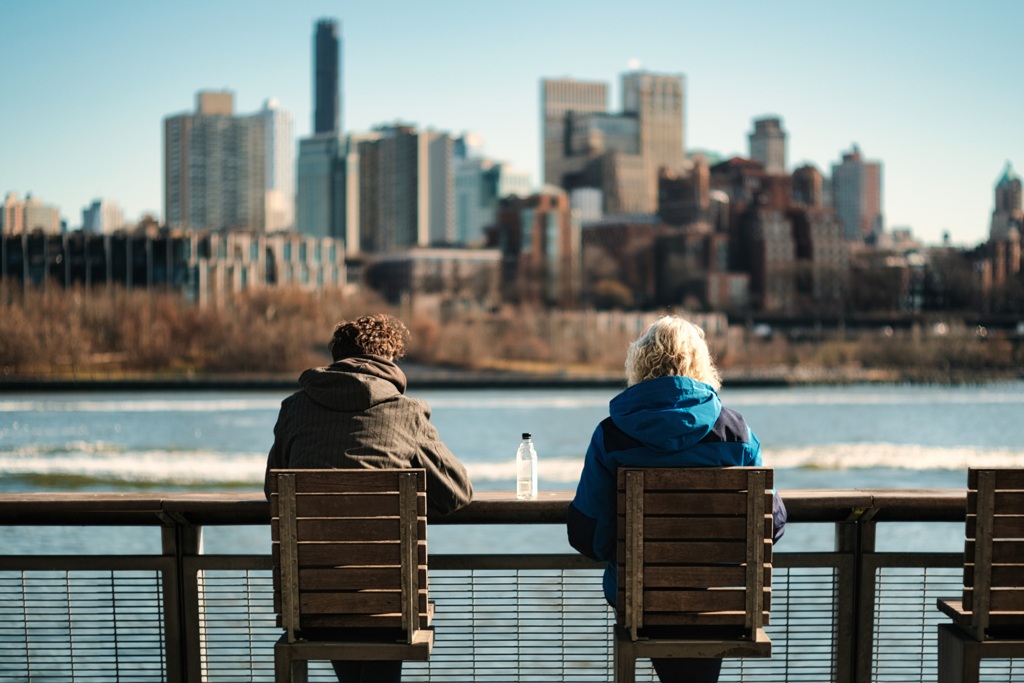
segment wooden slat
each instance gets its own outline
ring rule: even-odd
[[[649,566],[645,568],[645,586],[649,588],[707,588],[717,586],[745,586],[746,578],[746,572],[745,567],[737,566],[713,567],[660,566]],[[771,566],[762,568],[764,586],[771,586]]]
[[[1024,588],[1017,589],[1007,589],[991,590],[989,594],[989,601],[990,611],[997,612],[1019,612],[1024,623]],[[974,611],[975,592],[967,589],[964,593],[963,606],[966,611]]]
[[[666,564],[670,563],[698,565],[732,564],[739,565],[746,562],[746,544],[738,541],[719,542],[711,541],[653,541],[644,545],[645,564]],[[765,549],[765,563],[771,563],[772,546],[770,540],[763,542]],[[617,549],[619,557],[624,557],[624,542],[620,541]]]
[[[400,517],[390,518],[356,519],[299,519],[298,524],[298,533],[301,538],[308,541],[369,541],[399,538],[400,532]],[[417,536],[423,538],[426,534],[426,520],[421,520],[418,525]]]
[[[638,631],[643,625],[644,598],[643,593],[643,570],[645,562],[645,550],[643,521],[645,513],[644,481],[646,473],[642,471],[630,471],[625,474],[625,485],[626,495],[619,509],[625,509],[626,519],[625,525],[626,533],[624,542],[625,547],[620,557],[624,558],[624,567],[621,571],[625,582],[624,611],[625,619],[624,623],[634,641],[638,638]]]
[[[391,591],[331,592],[302,592],[300,599],[302,615],[325,614],[347,615],[358,614],[370,615],[400,612],[402,605],[402,593],[399,589]],[[427,591],[420,591],[418,598],[418,611],[426,612],[427,608]]]
[[[1024,540],[1001,540],[989,543],[987,552],[990,560],[989,564],[1019,565],[1024,563]],[[965,542],[965,557],[970,558],[978,566],[985,566],[977,563],[975,556],[979,548],[977,541],[972,539]]]
[[[373,629],[382,628],[400,630],[402,626],[400,612],[371,615],[307,615],[303,617],[304,628],[364,629],[369,628]],[[426,614],[420,616],[419,628],[425,628],[429,625]],[[365,633],[353,632],[353,639],[365,638]]]
[[[746,473],[750,468],[735,467],[731,468],[685,468],[672,469],[664,468],[650,468],[645,476],[645,489],[649,491],[669,489],[678,490],[744,490],[747,484]],[[626,472],[645,468],[620,468],[619,490],[623,490],[622,478]],[[771,489],[772,483],[771,471],[767,472],[766,486]]]
[[[993,512],[998,515],[1019,515],[1024,514],[1024,491],[1013,490],[1011,491],[1001,489],[997,497]],[[968,514],[972,513],[977,510],[978,502],[977,492],[968,490],[967,497]]]
[[[746,602],[746,588],[684,591],[676,590],[644,590],[645,613],[728,611],[738,611],[745,614]],[[770,590],[764,590],[763,595],[765,608],[770,609]]]
[[[296,546],[295,504],[294,475],[286,475],[275,478],[281,489],[279,494],[281,511],[285,521],[280,525],[281,545],[280,557],[274,565],[280,567],[281,587],[282,592],[280,610],[284,627],[287,631],[289,641],[294,640],[296,630],[301,627],[298,597],[298,560]]]
[[[968,468],[968,489],[977,490],[978,486],[978,474],[981,472],[993,472],[997,475],[999,489],[1015,489],[1024,490],[1024,469],[1020,468]]]
[[[398,475],[403,472],[425,473],[424,469],[398,470],[313,469],[296,469],[294,470],[271,470],[271,474],[287,472],[296,476],[296,492],[300,494],[322,492],[349,492],[355,490],[368,492],[381,491],[398,491]],[[425,491],[425,476],[421,475],[417,479],[417,491]],[[276,493],[276,479],[270,476],[270,493]]]
[[[352,590],[379,589],[399,585],[401,578],[400,574],[401,570],[398,566],[384,567],[358,567],[339,567],[304,569],[299,570],[299,584],[300,590]],[[426,577],[426,565],[419,565],[418,570],[422,576]]]
[[[647,516],[644,520],[644,535],[649,540],[733,538],[737,539],[745,537],[746,529],[745,519],[738,517],[692,517],[684,520],[674,516],[664,517]],[[618,519],[618,531],[621,536],[625,532],[624,518]]]
[[[993,524],[992,531],[994,539],[1017,539],[1024,540],[1024,515],[996,515],[993,519]],[[965,533],[967,538],[975,538],[976,534],[977,515],[968,515],[966,520]]]
[[[685,516],[687,512],[702,515],[732,515],[743,516],[746,512],[745,494],[741,492],[718,492],[714,493],[698,492],[670,492],[666,493],[644,493],[644,506],[646,515],[663,515],[674,514]],[[625,494],[619,494],[619,510],[625,503]]]
[[[402,627],[407,635],[407,642],[411,643],[415,634],[417,614],[426,609],[425,603],[422,609],[416,602],[420,591],[419,577],[417,572],[419,539],[417,532],[416,497],[416,475],[405,473],[399,479],[401,523],[400,527],[401,563]],[[422,594],[425,602],[426,593]]]
[[[1024,565],[1020,564],[1010,565],[998,565],[991,566],[991,584],[992,588],[1008,587],[1017,587],[1024,586]],[[973,564],[965,564],[964,569],[964,582],[965,586],[972,587],[974,584],[974,577],[975,573]]]
[[[992,528],[995,503],[995,472],[984,471],[977,474],[976,510],[977,514],[977,535],[972,555],[976,569],[975,592],[972,597],[973,611],[972,627],[980,634],[984,634],[989,626],[989,611],[991,567],[993,561]],[[965,591],[965,601],[967,596]]]
[[[645,626],[736,626],[742,628],[746,618],[745,611],[712,611],[710,612],[696,612],[688,613],[680,612],[664,614],[653,613],[645,615]],[[769,612],[764,612],[762,616],[762,623],[768,624],[770,620]]]
[[[402,562],[400,542],[359,543],[326,543],[322,542],[308,543],[298,543],[299,567],[390,565],[400,566]],[[426,543],[419,543],[417,564],[425,564],[427,560]]]
[[[674,491],[670,492],[645,493],[645,515],[650,516],[670,516],[686,519],[691,517],[702,518],[709,516],[732,517],[743,518],[746,514],[746,491],[721,491],[709,492]],[[621,516],[624,503],[624,493],[618,492],[619,515]],[[771,493],[765,493],[766,509],[771,510]]]
[[[299,517],[377,517],[399,515],[399,497],[397,493],[345,494],[301,494],[296,496],[297,513]],[[425,515],[425,494],[419,494],[417,515]]]
[[[745,591],[746,603],[746,617],[745,628],[752,633],[761,627],[760,617],[764,605],[762,576],[765,556],[764,539],[751,533],[747,546],[746,568],[747,572],[746,585],[749,589]],[[747,502],[747,521],[763,519],[765,515],[765,481],[764,472],[759,470],[748,471]]]

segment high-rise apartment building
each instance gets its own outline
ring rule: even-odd
[[[653,214],[657,209],[657,179],[660,171],[680,172],[685,162],[683,118],[683,76],[633,72],[622,76],[622,113],[613,115],[606,111],[606,84],[564,80],[542,80],[542,105],[544,149],[544,181],[571,191],[584,186],[602,190],[605,214]]]
[[[659,74],[640,71],[624,74],[622,78],[622,111],[624,116],[634,116],[638,122],[640,155],[644,158],[656,200],[656,180],[659,170],[664,168],[672,172],[680,171],[685,159],[684,146],[684,120],[683,75]]]
[[[344,207],[345,203],[344,170],[344,141],[332,133],[324,133],[300,139],[297,171],[296,224],[299,232],[309,236],[343,238],[345,224]]]
[[[360,250],[367,252],[384,252],[416,246],[455,242],[453,152],[453,140],[448,134],[432,131],[419,131],[409,126],[389,126],[377,129],[378,137],[358,142],[358,204]]]
[[[570,79],[543,79],[541,83],[541,103],[543,158],[543,183],[562,186],[565,174],[582,172],[588,160],[585,156],[572,153],[569,138],[572,129],[570,122],[575,116],[607,112],[607,83],[589,82]]]
[[[754,131],[749,134],[750,158],[761,163],[768,174],[781,174],[786,172],[786,134],[781,125],[781,119],[777,117],[766,117],[754,120]]]
[[[30,194],[26,195],[24,201],[19,200],[16,194],[12,192],[7,194],[0,208],[0,234],[13,235],[27,233],[37,233],[56,234],[62,232],[63,227],[58,208],[44,203]]]
[[[843,226],[847,240],[874,242],[884,230],[882,208],[882,167],[880,162],[865,160],[858,145],[855,144],[850,152],[843,155],[841,164],[832,164],[832,199],[834,207]]]
[[[340,133],[342,129],[341,116],[341,39],[338,21],[331,19],[322,19],[316,22],[314,34],[314,100],[313,104],[314,114],[313,128],[314,134],[327,133]]]
[[[992,216],[990,230],[990,240],[995,241],[1006,240],[1012,228],[1016,228],[1019,232],[1024,224],[1024,210],[1022,210],[1022,179],[1014,170],[1011,164],[1008,160],[995,188],[995,205]]]
[[[24,222],[24,214],[22,208],[22,204],[15,193],[9,192],[5,197],[2,205],[0,205],[0,235],[12,235],[21,234],[25,231]]]
[[[198,92],[195,112],[175,115],[164,119],[164,189],[165,221],[169,227],[199,230],[223,230],[237,228],[262,231],[268,228],[267,213],[268,202],[277,217],[271,228],[278,229],[288,212],[289,199],[282,195],[290,185],[291,162],[283,139],[290,138],[287,114],[275,108],[245,116],[236,116],[233,111],[233,95],[229,92]]]

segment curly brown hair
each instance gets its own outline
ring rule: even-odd
[[[403,322],[397,318],[388,314],[375,314],[361,317],[353,321],[342,321],[337,324],[328,347],[335,361],[354,355],[374,355],[383,357],[389,360],[397,360],[403,357],[410,334]]]

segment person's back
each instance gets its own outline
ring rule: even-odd
[[[425,402],[406,396],[406,376],[394,362],[403,356],[409,333],[402,322],[394,317],[381,314],[339,323],[329,344],[334,361],[330,366],[306,370],[300,377],[301,390],[282,401],[266,468],[265,493],[270,496],[269,476],[272,469],[399,469],[424,468],[429,517],[450,513],[472,501],[472,486],[463,464],[444,446],[430,420],[430,410]],[[399,681],[401,662],[334,662],[339,681]]]
[[[760,444],[739,413],[723,407],[717,391],[721,383],[700,328],[678,317],[665,316],[654,323],[629,348],[626,361],[628,387],[610,402],[609,416],[598,425],[592,437],[577,490],[567,514],[567,531],[570,544],[584,555],[607,563],[603,588],[609,604],[616,605],[616,470],[620,467],[712,467],[761,465]],[[714,683],[718,678],[721,660],[661,659],[653,662],[662,683],[685,681]],[[781,537],[786,515],[781,499],[776,497],[776,538]]]

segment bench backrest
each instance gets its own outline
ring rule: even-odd
[[[428,626],[425,475],[423,470],[276,470],[272,471],[270,504],[274,565],[275,608],[291,642],[305,628],[361,629],[372,628],[401,629],[407,642],[412,642],[415,631]]]
[[[982,635],[990,626],[1009,627],[1024,627],[1024,469],[991,469],[969,468],[968,484],[963,603],[964,610],[972,613],[971,627]]]
[[[767,621],[770,599],[772,539],[772,472],[771,468],[732,467],[726,468],[623,468],[618,471],[618,585],[617,620],[636,639],[638,630],[648,626],[731,626],[752,637]]]

